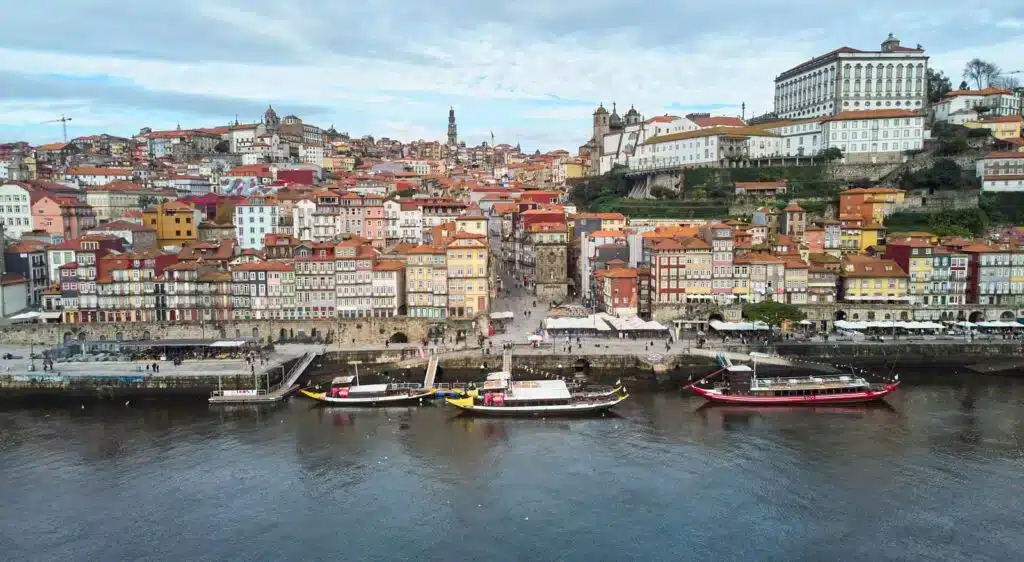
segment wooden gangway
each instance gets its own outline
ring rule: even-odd
[[[502,371],[508,373],[512,373],[512,361],[513,353],[511,349],[507,349],[503,351],[502,366]]]
[[[439,366],[440,357],[436,355],[431,355],[428,361],[423,387],[428,389],[434,387],[436,376]]]
[[[239,390],[221,390],[213,391],[209,399],[209,403],[215,404],[266,403],[278,402],[298,389],[297,381],[309,366],[320,355],[314,352],[306,352],[296,363],[281,382],[267,389]]]

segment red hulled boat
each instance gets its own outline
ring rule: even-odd
[[[850,375],[762,378],[756,377],[756,370],[748,366],[727,364],[722,369],[687,387],[713,403],[768,406],[773,405],[798,406],[866,403],[880,400],[897,389],[899,385],[898,376],[888,383],[871,383],[862,377]],[[707,382],[712,378],[721,374],[724,380],[713,383]]]

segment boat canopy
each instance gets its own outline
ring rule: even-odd
[[[731,365],[726,369],[731,372],[750,372],[753,370],[750,366],[744,365]]]
[[[353,375],[349,375],[345,376],[341,376],[335,377],[332,381],[332,385],[345,384],[349,384],[353,382],[355,378]]]
[[[501,312],[493,312],[490,314],[490,318],[496,320],[509,319],[509,320],[514,318],[514,313],[511,311],[505,311]]]
[[[558,380],[537,380],[535,381],[522,381],[514,383],[511,391],[511,395],[506,398],[510,400],[567,400],[572,397],[564,381]]]
[[[489,381],[494,380],[503,380],[511,378],[510,374],[506,372],[502,371],[497,372],[489,373],[485,379]]]
[[[366,385],[354,386],[349,389],[350,394],[371,393],[384,393],[388,388],[389,384],[373,384],[371,385]]]

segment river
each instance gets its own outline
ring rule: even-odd
[[[953,377],[907,384],[882,407],[804,410],[703,408],[700,399],[675,393],[639,394],[623,404],[617,417],[576,420],[494,420],[461,418],[448,407],[359,410],[323,409],[297,397],[275,407],[231,409],[149,403],[99,403],[0,410],[0,546],[5,560],[692,560],[1013,560],[1024,551],[1024,381],[975,376],[967,383]]]

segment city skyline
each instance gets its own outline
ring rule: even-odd
[[[967,10],[952,2],[909,2],[895,15],[880,6],[859,8],[855,30],[835,7],[794,0],[787,11],[736,0],[706,8],[654,3],[641,13],[624,12],[626,5],[615,1],[550,3],[531,0],[512,8],[452,2],[440,7],[345,7],[317,1],[292,10],[267,2],[216,4],[191,2],[182,7],[124,6],[102,1],[53,8],[40,3],[11,12],[7,34],[0,38],[0,74],[6,87],[0,106],[0,141],[60,141],[60,125],[42,122],[70,115],[69,136],[106,132],[130,136],[146,125],[157,129],[222,125],[235,119],[254,123],[270,103],[283,115],[294,114],[311,123],[361,136],[445,141],[449,105],[458,113],[459,139],[473,145],[489,140],[493,129],[496,143],[522,144],[525,149],[573,149],[589,139],[590,115],[596,105],[617,102],[622,113],[633,104],[644,116],[699,111],[738,116],[745,101],[748,117],[771,110],[775,75],[791,67],[841,46],[874,50],[890,31],[908,45],[923,44],[933,69],[944,71],[957,85],[964,62],[977,56],[1009,69],[1023,46],[1024,8],[1015,2],[993,2],[984,10]],[[684,33],[697,20],[702,34]],[[161,21],[159,29],[145,22]]]

